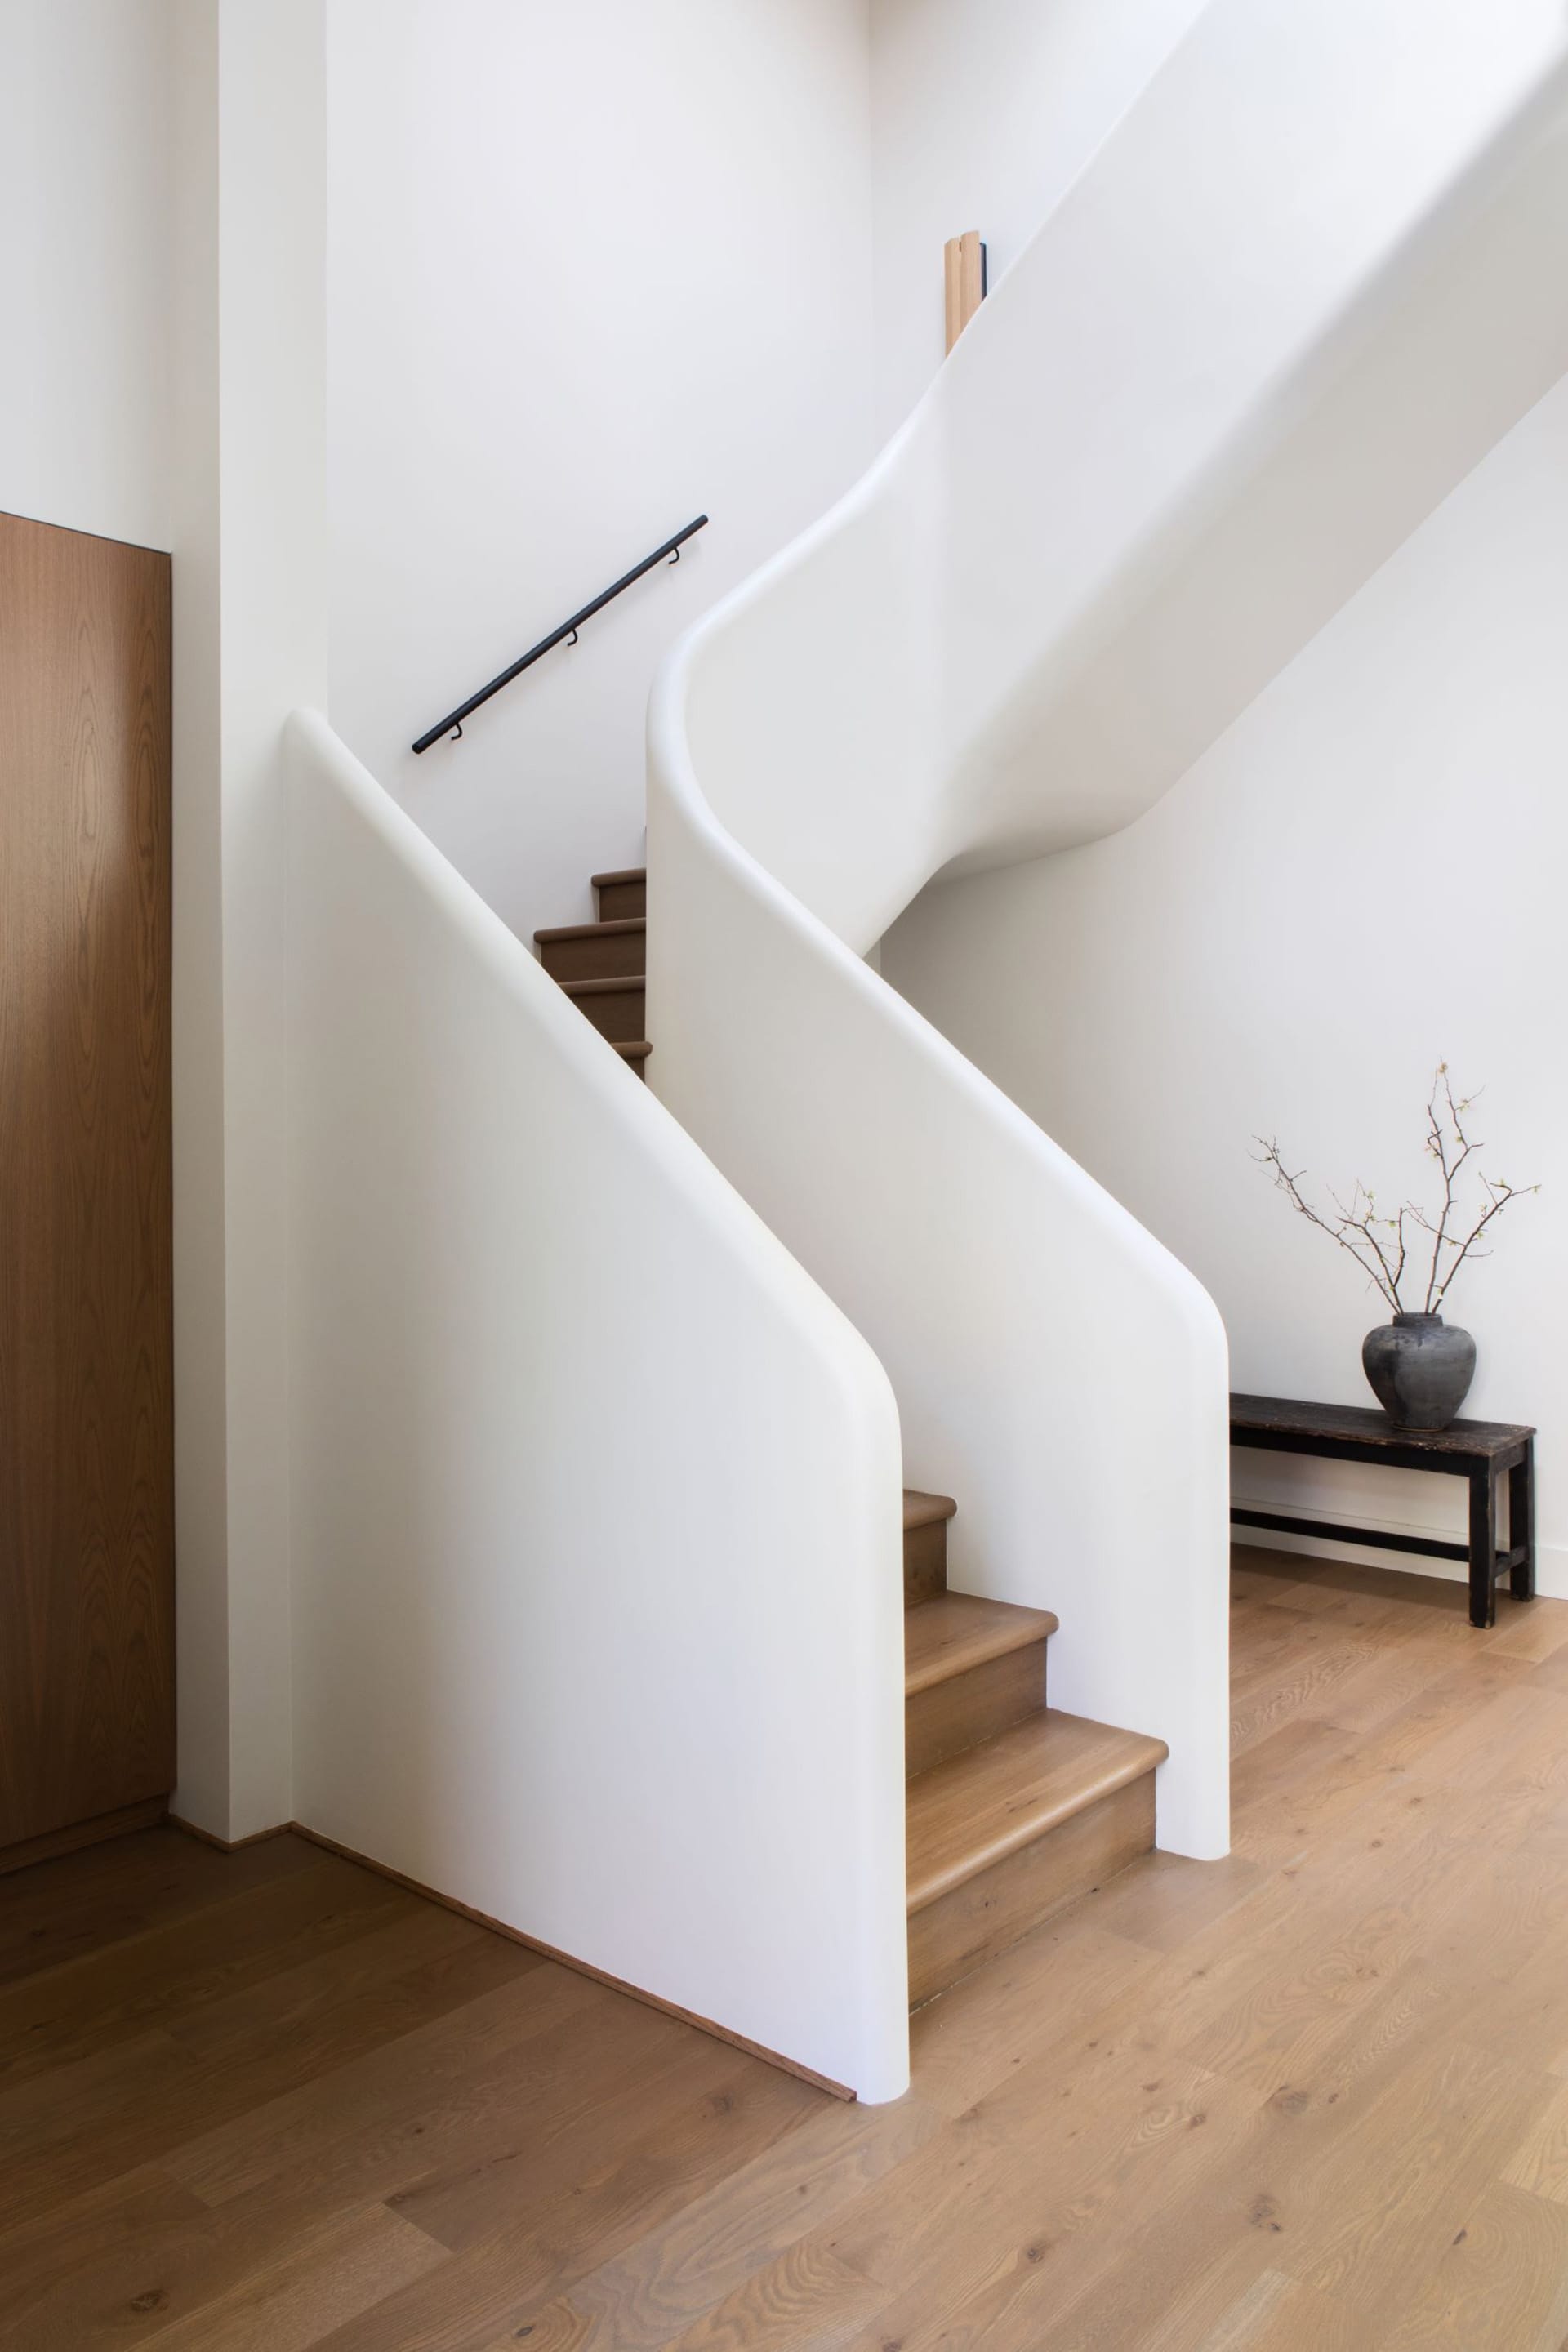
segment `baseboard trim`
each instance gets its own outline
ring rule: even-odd
[[[0,1875],[159,1824],[168,1818],[166,1795],[160,1795],[0,1848]]]
[[[171,1811],[167,1815],[168,1825],[219,1852],[232,1853],[290,1833],[295,1830],[296,1825],[289,1822],[279,1823],[236,1840],[226,1840]]]
[[[844,2102],[857,2101],[855,2090],[629,1981],[621,1979],[412,1877],[300,1822],[290,1822],[229,1843],[170,1813],[171,1825],[226,1853],[289,1832],[332,1854],[368,1870],[412,1894],[448,1910],[483,1928],[693,2027]]]

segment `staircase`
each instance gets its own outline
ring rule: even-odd
[[[592,877],[599,919],[594,922],[545,929],[534,933],[535,945],[544,968],[640,1078],[650,1049],[646,1034],[646,870],[626,868]]]
[[[917,2006],[1000,1952],[1060,1905],[1096,1887],[1153,1846],[1155,1770],[1169,1752],[1163,1742],[1052,1709],[1047,1704],[1047,1645],[1059,1621],[1052,1613],[948,1591],[945,1530],[956,1507],[949,1497],[907,1490],[904,1495],[906,1860],[910,2005]]]
[[[1059,1623],[1054,1613],[952,1591],[947,1587],[946,1535],[957,1505],[946,1496],[904,1491],[906,1863],[910,2006],[917,2006],[1000,1952],[1060,1905],[1096,1887],[1154,1845],[1154,1772],[1169,1753],[1164,1742],[1047,1706],[1047,1643]],[[543,966],[640,1076],[645,1076],[646,872],[633,868],[593,877],[599,920],[538,930],[533,937]]]
[[[1556,0],[1212,1],[1078,176],[860,484],[689,631],[661,664],[649,702],[647,828],[661,920],[647,939],[640,875],[600,876],[597,921],[539,934],[536,966],[318,719],[297,714],[300,1115],[293,1122],[304,1249],[293,1423],[300,1463],[299,1774],[362,1849],[453,1894],[739,2037],[875,2101],[908,2088],[907,1990],[922,2001],[1150,1845],[1156,1778],[1160,1847],[1206,1861],[1229,1850],[1226,1353],[1220,1318],[1194,1276],[867,961],[928,883],[1110,837],[1153,805],[1563,368],[1560,105],[1568,84],[1568,25]],[[411,1761],[376,1739],[402,1659],[364,1675],[394,1588],[418,1605],[431,1573],[457,1580],[465,1669],[429,1688],[433,1738]],[[905,1790],[900,1790],[893,1489],[904,1456],[958,1490],[982,1535],[946,1589],[947,1501],[909,1498]],[[537,1779],[566,1791],[562,1838],[471,1831],[468,1792],[516,1784],[520,1713]],[[510,1444],[511,1402],[582,1329],[616,1329],[591,1379],[552,1384],[551,1420]],[[547,994],[551,974],[639,1076],[647,1069],[647,988],[658,1005],[657,1103],[624,1086]],[[628,1464],[615,1481],[589,1477],[607,1388]],[[406,1297],[410,1255],[447,1353],[437,1380]],[[518,1644],[516,1561],[552,1577]],[[730,1676],[707,1664],[720,1595]],[[378,1377],[343,1378],[345,1330]],[[596,1710],[559,1706],[590,1671]]]

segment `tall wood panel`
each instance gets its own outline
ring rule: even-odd
[[[167,1792],[174,1780],[174,1665],[170,1028],[170,562],[166,555],[0,514],[0,1850],[48,1836]]]
[[[944,249],[944,296],[946,351],[950,353],[963,331],[978,309],[987,291],[986,247],[978,232],[971,230],[947,241]]]

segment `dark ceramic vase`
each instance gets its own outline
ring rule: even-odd
[[[1438,1313],[1399,1313],[1391,1323],[1368,1332],[1363,1345],[1363,1371],[1384,1411],[1397,1426],[1415,1430],[1442,1430],[1458,1415],[1474,1377],[1476,1345],[1468,1332],[1446,1325]]]

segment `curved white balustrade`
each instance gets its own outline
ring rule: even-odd
[[[296,1814],[308,1826],[537,1939],[875,2099],[906,2086],[900,1437],[887,1381],[863,1341],[509,931],[317,717],[298,715],[290,725],[292,1516]]]
[[[839,508],[700,624],[666,664],[650,710],[649,1076],[679,1118],[874,1345],[898,1395],[909,1481],[955,1494],[954,1582],[1057,1611],[1052,1699],[1170,1742],[1158,1795],[1161,1843],[1205,1857],[1227,1845],[1226,1347],[1215,1313],[1194,1280],[860,960],[924,883],[944,869],[1037,854],[1120,828],[1150,804],[1368,569],[1407,509],[1443,494],[1471,441],[1527,399],[1551,352],[1529,344],[1528,282],[1485,296],[1488,223],[1504,205],[1554,230],[1562,173],[1533,181],[1520,161],[1555,117],[1566,45],[1559,0],[1216,0],[982,310],[905,429]],[[1414,362],[1484,298],[1504,320],[1468,409],[1436,434],[1407,408]],[[1365,414],[1379,418],[1390,484],[1367,485]],[[1291,532],[1312,511],[1332,552]]]
[[[1057,1609],[1052,1698],[1171,1743],[1158,1791],[1161,1843],[1207,1856],[1226,1843],[1225,1340],[1210,1302],[1183,1268],[867,966],[861,954],[933,874],[1091,837],[1146,807],[1554,362],[1538,286],[1564,230],[1560,155],[1533,137],[1554,106],[1565,34],[1557,0],[1216,0],[976,320],[913,420],[849,499],[692,634],[660,676],[650,719],[650,1077],[678,1119],[635,1083],[537,964],[316,718],[292,722],[290,1286],[296,1811],[311,1827],[596,1968],[876,2099],[907,2083],[899,1493],[901,1478],[955,1493],[954,1583]],[[1485,318],[1465,404],[1419,398],[1421,369]],[[1305,564],[1290,524],[1320,509],[1331,525]]]

